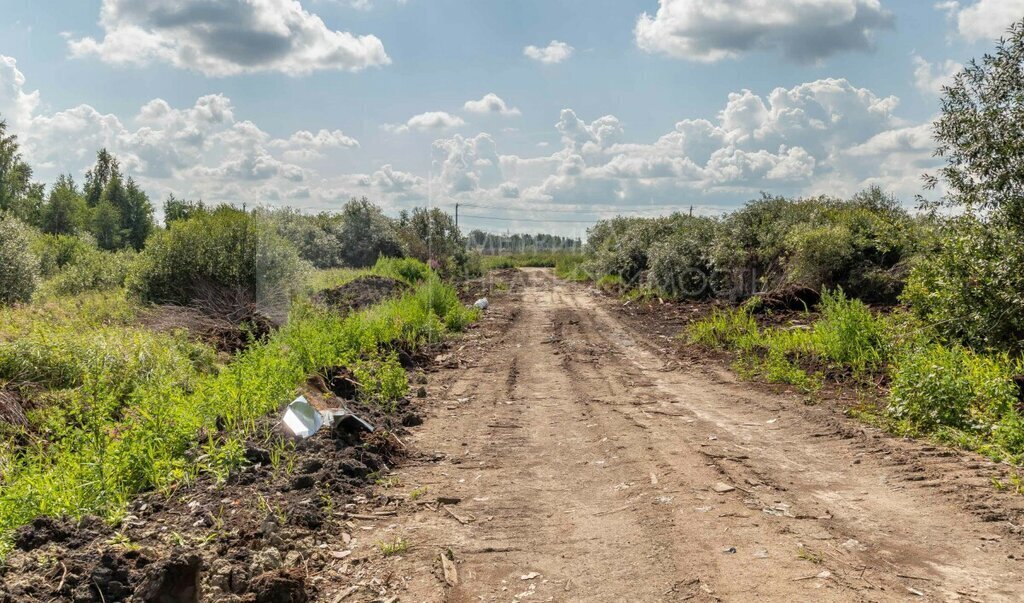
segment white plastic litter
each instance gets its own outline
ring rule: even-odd
[[[373,432],[376,428],[344,407],[322,411],[318,411],[302,395],[288,405],[282,420],[287,429],[294,435],[304,439],[310,437],[319,431],[324,426],[331,427],[335,425],[343,426],[350,430],[357,431]]]
[[[308,438],[317,432],[324,425],[324,418],[302,395],[289,404],[282,419],[287,429],[297,437]]]
[[[482,298],[477,300],[474,304],[475,307],[481,310],[486,310],[489,306],[489,302],[487,298]]]

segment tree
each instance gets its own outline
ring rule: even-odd
[[[52,234],[62,234],[75,235],[86,227],[89,211],[84,198],[80,193],[72,176],[68,174],[59,176],[57,181],[51,189],[49,197],[42,211],[41,226],[43,231]]]
[[[108,250],[114,250],[121,247],[123,239],[121,225],[121,215],[117,208],[108,201],[102,201],[92,210],[91,231],[95,238],[99,247]]]
[[[947,188],[946,203],[972,211],[978,210],[990,212],[991,219],[1003,221],[1014,228],[1024,230],[1024,120],[1024,20],[1011,26],[1007,37],[998,42],[995,54],[985,54],[980,63],[974,59],[955,77],[951,85],[945,88],[940,118],[933,125],[938,144],[936,155],[946,159],[946,165],[940,169],[937,176],[926,176],[926,184],[933,189],[942,181]]]
[[[342,222],[338,238],[341,244],[341,255],[346,264],[355,267],[369,266],[375,263],[380,256],[393,257],[401,257],[405,255],[402,243],[391,220],[385,216],[381,210],[365,198],[353,199],[344,206],[341,213]]]
[[[120,178],[120,169],[116,158],[104,148],[97,153],[97,160],[95,166],[86,173],[85,196],[88,206],[93,208],[99,205],[104,192],[111,178],[116,175]]]
[[[125,233],[125,243],[137,250],[141,250],[154,227],[153,208],[146,193],[139,188],[133,179],[129,177],[125,190],[127,204],[122,210],[122,229]]]
[[[22,160],[16,134],[8,134],[6,121],[0,119],[0,213],[9,213],[27,222],[31,222],[36,218],[39,201],[42,195],[41,185],[31,185],[32,168]]]
[[[117,159],[104,148],[97,155],[97,163],[86,173],[85,198],[87,206],[93,209],[93,233],[101,247],[108,249],[116,249],[122,247],[141,249],[154,226],[153,217],[153,207],[144,191],[139,188],[132,178],[125,179],[121,172]],[[116,215],[117,221],[115,229],[113,219]]]
[[[169,194],[164,203],[164,221],[165,227],[169,229],[171,225],[174,221],[188,219],[197,215],[207,213],[207,207],[201,200],[197,201],[193,201],[176,198],[173,194]]]
[[[447,270],[455,270],[464,266],[468,256],[465,247],[465,242],[452,216],[437,208],[415,208],[411,214],[403,213],[400,219],[401,234],[411,256],[426,262],[435,262],[441,267]]]
[[[963,211],[961,215],[949,221],[940,236],[938,248],[921,260],[909,277],[904,298],[920,317],[937,328],[946,338],[976,347],[1024,351],[1024,253],[1019,245],[1024,232],[1024,20],[1011,26],[1006,37],[998,43],[995,53],[970,62],[944,90],[941,113],[934,126],[938,154],[947,161],[937,174],[925,176],[930,189],[944,183],[946,194],[940,203]]]

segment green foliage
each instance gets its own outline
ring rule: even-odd
[[[590,280],[590,275],[585,269],[586,256],[579,254],[564,254],[557,259],[555,267],[555,274],[560,278],[576,282],[585,282]]]
[[[668,218],[617,218],[600,222],[589,231],[587,249],[592,258],[586,269],[600,276],[607,275],[619,277],[624,284],[634,286],[638,284],[642,274],[648,269],[648,255],[654,243],[667,237],[674,231],[676,223],[682,216],[674,215]]]
[[[769,382],[792,384],[807,392],[820,388],[822,378],[817,373],[820,369],[829,368],[852,372],[855,376],[874,374],[883,368],[892,347],[889,322],[875,316],[863,302],[846,298],[841,289],[823,293],[819,319],[810,326],[796,325],[760,329],[752,312],[756,308],[751,304],[738,308],[714,311],[711,315],[690,325],[685,333],[690,343],[738,353],[737,366],[746,376],[761,378]]]
[[[38,283],[40,270],[40,261],[31,248],[35,236],[32,230],[17,218],[0,216],[0,305],[18,302],[27,302],[31,297]]]
[[[724,350],[750,349],[760,336],[756,321],[746,308],[738,309],[715,310],[707,317],[693,323],[688,327],[686,334],[691,343]]]
[[[89,209],[84,198],[80,193],[71,175],[61,175],[51,189],[46,206],[42,209],[42,218],[40,226],[44,232],[57,235],[74,235],[84,232],[89,222]]]
[[[928,183],[932,188],[943,182],[947,191],[946,203],[972,213],[976,211],[987,212],[993,221],[1003,223],[1018,233],[1024,232],[1024,197],[1021,193],[1024,180],[1021,164],[1024,154],[1020,125],[1024,120],[1024,71],[1020,68],[1024,61],[1024,20],[1012,25],[1004,38],[998,42],[995,52],[984,56],[981,61],[971,60],[944,91],[940,116],[933,126],[935,139],[938,143],[937,154],[947,160],[937,176],[929,177]]]
[[[1020,125],[1024,116],[1024,74],[1020,68],[1024,59],[1024,21],[1013,25],[994,53],[985,55],[981,61],[971,61],[944,91],[941,115],[934,125],[938,154],[946,159],[946,165],[927,181],[932,188],[942,182],[947,193],[943,203],[963,211],[940,231],[938,248],[915,264],[904,298],[922,320],[933,324],[947,342],[964,344],[977,349],[993,348],[1018,354],[1024,351],[1024,253],[1019,242],[1024,238],[1024,173],[1020,169],[1024,156]]]
[[[648,280],[649,285],[669,298],[704,298],[713,296],[717,279],[711,253],[717,234],[718,224],[717,220],[703,217],[680,216],[676,221],[673,232],[653,245],[649,253],[650,274]]]
[[[42,285],[40,292],[44,297],[79,294],[88,291],[93,291],[123,287],[134,268],[139,254],[131,249],[104,251],[86,244],[78,248],[73,258],[61,267],[59,271]]]
[[[500,269],[507,269],[529,267],[541,268],[543,267],[554,268],[563,257],[572,253],[550,252],[538,253],[522,253],[502,255],[488,255],[482,257],[482,266],[485,271]]]
[[[168,230],[156,233],[138,259],[136,272],[129,277],[129,287],[145,301],[186,305],[206,295],[213,289],[216,294],[227,293],[253,302],[275,304],[287,301],[287,296],[301,286],[305,264],[291,245],[277,234],[272,225],[265,220],[228,207],[221,207],[211,213],[198,215],[188,220],[173,222]]]
[[[192,217],[208,212],[209,208],[201,201],[194,201],[176,198],[173,194],[169,194],[164,203],[164,224],[169,227],[172,222],[180,220],[186,220]]]
[[[520,256],[574,253],[582,252],[582,242],[577,238],[571,238],[543,233],[533,234],[492,234],[474,228],[466,238],[466,243],[469,250],[478,252],[485,256]]]
[[[774,291],[786,285],[799,285],[819,289],[841,287],[866,301],[894,302],[901,289],[910,258],[917,253],[925,224],[910,217],[895,201],[875,186],[847,200],[812,198],[793,201],[780,197],[765,197],[728,216],[724,221],[712,255],[713,264],[720,271],[721,293],[728,297],[741,298],[759,291]]]
[[[365,267],[373,265],[380,257],[403,257],[405,253],[402,241],[392,221],[386,217],[380,209],[365,198],[359,199],[352,199],[341,210],[341,225],[338,237],[342,261],[348,266],[357,267]]]
[[[1019,390],[1012,379],[1024,370],[1021,360],[1012,360],[1006,355],[992,355],[978,354],[962,347],[933,344],[918,349],[900,359],[893,373],[891,394],[888,407],[888,414],[900,422],[905,430],[915,433],[928,433],[944,427],[990,437],[998,443],[1009,445],[1016,454],[1024,451],[1021,445],[1020,419],[1016,406],[1019,400]]]
[[[410,256],[425,262],[444,276],[464,275],[469,256],[462,236],[452,216],[437,208],[426,209],[416,208],[410,213],[403,211],[398,221],[399,227],[399,234]]]
[[[17,136],[7,133],[7,125],[5,120],[0,119],[0,214],[9,214],[25,222],[31,223],[36,216],[37,195],[41,195],[41,190],[34,190],[31,183],[32,169],[21,157]]]
[[[89,249],[95,247],[95,243],[86,236],[39,234],[33,238],[31,250],[39,258],[41,276],[48,278],[58,273],[58,271],[75,260],[80,254],[84,253]]]
[[[375,274],[392,278],[403,281],[409,284],[414,285],[425,281],[429,277],[431,272],[428,266],[421,261],[413,258],[395,258],[381,257],[372,268],[372,272]]]
[[[606,291],[617,294],[624,294],[628,288],[625,280],[621,275],[606,274],[598,279],[595,284],[597,288]]]
[[[261,208],[254,213],[271,221],[279,234],[295,246],[300,256],[318,269],[334,268],[348,265],[342,243],[343,226],[341,216],[324,213],[309,216],[293,208],[281,208],[271,209]]]
[[[851,368],[856,374],[875,370],[881,367],[887,357],[888,337],[885,322],[875,316],[861,300],[848,299],[841,288],[831,292],[827,291],[823,293],[820,307],[821,317],[814,323],[812,348],[835,366]]]
[[[44,312],[18,310],[18,318],[3,315],[4,324],[18,324],[17,332],[0,333],[0,379],[28,377],[56,389],[62,412],[49,412],[33,418],[49,437],[16,452],[0,451],[4,487],[0,491],[0,534],[9,539],[14,529],[39,515],[98,513],[116,518],[135,494],[147,488],[166,488],[203,470],[221,477],[241,460],[242,444],[257,430],[256,420],[291,400],[308,375],[339,365],[352,367],[361,384],[360,395],[387,407],[409,387],[396,353],[438,340],[470,315],[451,288],[430,277],[420,287],[401,298],[343,317],[305,305],[296,306],[291,320],[265,342],[251,346],[218,372],[211,369],[212,351],[175,336],[160,335],[116,324],[84,328],[86,317],[75,314],[75,320],[64,325],[59,318],[68,306],[55,303]],[[215,433],[226,424],[225,437],[202,442],[195,455],[185,454],[196,446],[196,433]],[[172,224],[171,233],[202,218]]]

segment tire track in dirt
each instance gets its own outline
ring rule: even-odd
[[[432,497],[460,497],[453,516],[421,507],[395,525],[414,545],[404,567],[407,600],[490,601],[535,600],[576,601],[763,600],[1019,600],[1024,594],[1020,578],[1022,546],[993,523],[963,511],[936,487],[908,486],[905,464],[866,449],[867,438],[850,437],[849,429],[824,429],[783,398],[698,371],[664,370],[666,358],[634,337],[600,302],[577,287],[556,281],[547,271],[527,271],[520,310],[505,333],[493,339],[472,368],[440,373],[431,387],[436,412],[410,442],[421,451],[442,453],[442,462],[404,468],[401,479],[409,488],[427,486]],[[439,578],[436,555],[450,547],[455,555],[460,584],[447,588]]]

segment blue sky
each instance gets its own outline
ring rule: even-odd
[[[869,184],[880,184],[910,203],[920,187],[920,173],[934,165],[928,126],[939,106],[938,87],[959,64],[991,48],[995,37],[1024,12],[1024,0],[964,0],[956,2],[893,0],[557,0],[500,2],[439,0],[8,0],[0,30],[0,113],[19,136],[42,182],[66,171],[81,176],[99,146],[109,146],[154,198],[174,194],[218,202],[299,206],[310,210],[335,208],[351,196],[368,196],[392,211],[428,203],[477,205],[464,211],[507,219],[466,221],[490,229],[579,231],[587,220],[620,212],[659,214],[675,206],[713,213],[739,205],[760,193],[847,195]],[[532,222],[557,215],[580,224]]]

